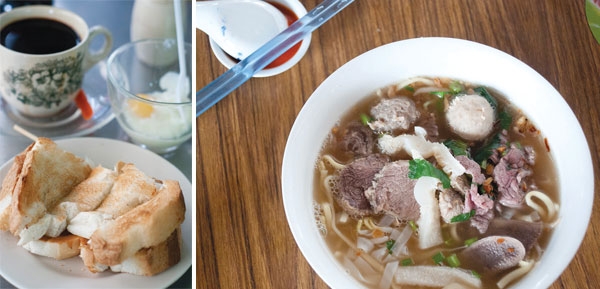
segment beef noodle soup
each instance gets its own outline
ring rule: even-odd
[[[532,268],[542,255],[558,216],[558,181],[548,145],[543,136],[521,111],[507,102],[505,98],[489,88],[451,79],[419,77],[380,89],[350,111],[331,129],[316,163],[315,176],[315,219],[324,239],[342,266],[355,278],[368,288],[505,288],[516,282]]]

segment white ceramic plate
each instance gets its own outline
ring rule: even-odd
[[[74,138],[55,141],[59,147],[81,157],[87,157],[95,163],[111,169],[119,161],[131,162],[149,176],[159,179],[169,179],[179,181],[183,193],[186,206],[185,220],[181,226],[183,242],[182,259],[178,264],[159,274],[151,277],[137,276],[124,273],[103,272],[98,274],[90,273],[84,265],[80,258],[76,257],[60,261],[32,254],[17,245],[18,239],[7,232],[0,232],[0,275],[18,288],[166,288],[180,278],[191,265],[192,255],[192,194],[190,181],[174,166],[160,156],[129,143],[115,140],[100,138]],[[13,163],[12,159],[0,167],[0,181],[4,178]]]
[[[290,228],[301,251],[311,266],[328,285],[334,288],[363,288],[335,259],[317,229],[312,210],[315,162],[324,140],[330,130],[346,111],[379,88],[416,76],[447,77],[471,82],[493,88],[506,97],[526,114],[547,138],[558,173],[560,188],[560,220],[540,261],[531,272],[511,288],[547,288],[561,274],[575,254],[585,234],[591,213],[594,190],[594,176],[591,158],[585,136],[574,114],[557,90],[538,73],[521,61],[499,50],[480,44],[464,40],[444,38],[420,38],[401,41],[382,46],[362,54],[341,67],[326,79],[313,93],[300,112],[289,135],[284,155],[282,170],[282,187],[284,207]]]

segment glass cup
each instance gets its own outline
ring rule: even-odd
[[[121,46],[112,53],[107,62],[108,80],[108,91],[112,109],[120,125],[130,138],[132,142],[159,154],[165,154],[176,150],[180,145],[191,137],[193,119],[192,115],[191,78],[191,55],[192,49],[189,43],[185,43],[185,55],[186,73],[181,79],[177,51],[177,44],[175,39],[148,39],[132,42]]]

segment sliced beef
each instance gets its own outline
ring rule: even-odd
[[[446,223],[450,223],[452,218],[463,213],[464,209],[464,201],[461,195],[457,192],[452,189],[445,189],[440,192],[439,199],[440,214],[443,219]]]
[[[507,130],[503,130],[498,134],[499,142],[499,146],[506,146],[508,142],[508,134]],[[499,161],[502,156],[500,152],[498,150],[494,150],[493,149],[492,154],[489,158],[490,162],[494,165],[498,164]]]
[[[490,224],[486,235],[503,235],[512,237],[519,240],[528,252],[534,245],[535,245],[543,230],[543,224],[540,222],[530,222],[519,220],[508,220],[501,218],[495,218]]]
[[[415,126],[419,126],[425,129],[426,133],[427,131],[426,139],[431,142],[438,142],[439,140],[439,129],[437,124],[436,117],[434,113],[430,113],[422,116],[416,121]]]
[[[466,260],[465,267],[484,274],[499,272],[506,269],[516,266],[524,257],[526,252],[522,243],[517,239],[507,236],[489,236],[477,241],[462,251],[459,256],[461,260]]]
[[[471,187],[470,181],[468,180],[467,176],[463,174],[453,179],[451,179],[451,187],[463,195],[467,194]]]
[[[507,153],[499,161],[493,171],[494,182],[496,183],[498,190],[498,200],[500,204],[510,207],[519,207],[523,202],[527,186],[524,179],[532,174],[532,172],[527,164],[525,152],[513,145],[512,144]]]
[[[478,192],[478,188],[476,184],[472,183],[469,190],[465,195],[465,199],[464,212],[469,212],[474,209],[476,214],[469,220],[472,227],[476,228],[480,233],[484,233],[488,228],[489,222],[494,216],[494,201],[486,195],[480,195]]]
[[[372,187],[367,190],[365,194],[372,206],[375,213],[380,213],[384,212],[393,215],[398,218],[404,220],[417,220],[419,217],[419,206],[414,197],[414,188],[417,181],[408,177],[409,167],[409,162],[405,160],[401,160],[386,164],[376,176]]]
[[[475,209],[476,213],[470,220],[471,226],[477,229],[480,233],[484,233],[487,229],[490,221],[494,216],[494,201],[484,194],[479,194],[478,188],[478,184],[482,184],[485,180],[485,177],[481,170],[480,166],[474,161],[463,155],[460,155],[455,157],[465,169],[467,174],[471,176],[471,182],[464,175],[456,179],[453,183],[465,196],[464,205],[464,211],[465,213]]]
[[[374,214],[369,201],[365,196],[365,190],[371,187],[374,177],[384,166],[389,161],[387,156],[375,154],[355,160],[340,171],[338,183],[334,192],[334,196],[339,205],[351,216],[358,217]]]
[[[481,171],[481,169],[480,165],[466,156],[462,155],[459,155],[455,157],[459,162],[465,169],[467,174],[471,175],[472,179],[472,182],[474,182],[478,184],[482,184],[485,180],[485,176],[484,175]]]
[[[526,146],[524,147],[523,147],[525,158],[526,163],[532,166],[535,164],[536,156],[535,150],[530,146]]]
[[[367,126],[357,121],[352,122],[344,129],[343,138],[340,143],[342,150],[349,152],[357,156],[365,156],[370,154],[373,152],[373,148],[375,144],[375,136],[372,130]]]
[[[373,130],[381,132],[388,132],[397,131],[402,132],[408,130],[415,122],[419,117],[419,113],[414,102],[410,98],[403,96],[395,98],[382,100],[370,110],[371,116],[375,119],[368,124]]]

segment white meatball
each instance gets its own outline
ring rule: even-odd
[[[489,103],[484,97],[477,95],[461,95],[454,98],[450,104],[446,112],[446,118],[451,129],[455,133],[466,140],[475,141],[482,140],[488,136],[492,130],[495,119],[494,114],[494,110]]]

